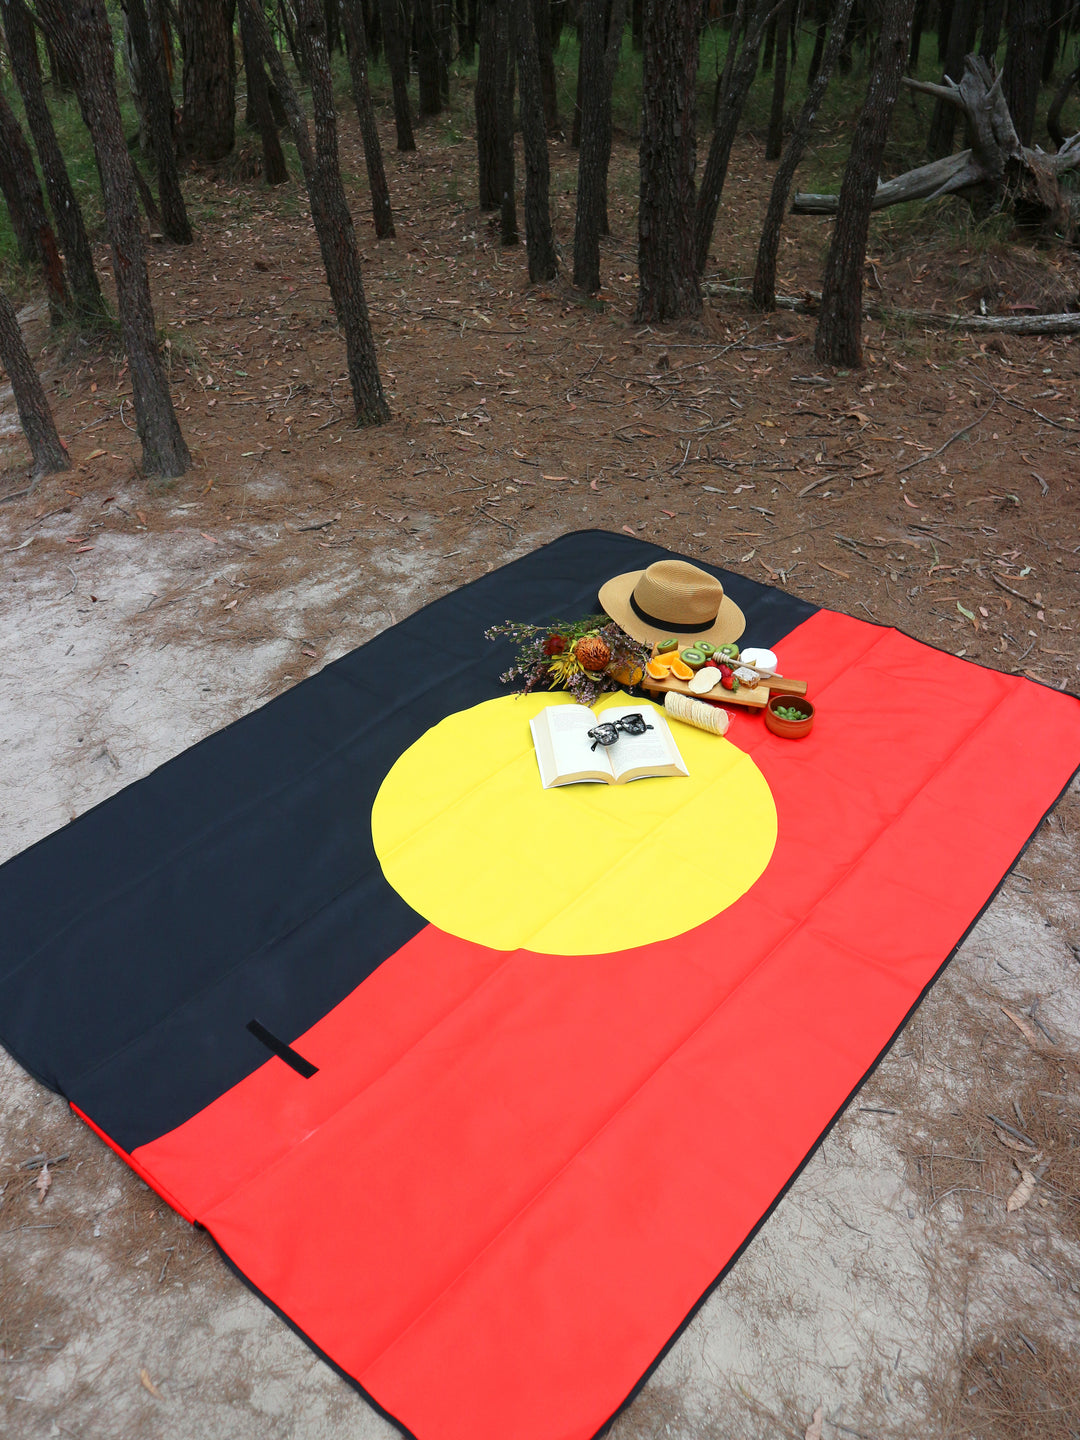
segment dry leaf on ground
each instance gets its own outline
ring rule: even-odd
[[[39,1203],[43,1203],[52,1183],[52,1176],[47,1162],[42,1167],[36,1182],[36,1188],[38,1192]]]
[[[822,1440],[823,1407],[820,1404],[814,1411],[812,1419],[805,1432],[804,1440]]]
[[[1023,1018],[1002,1004],[1000,1008],[1035,1048],[1041,1048],[1043,1043],[1041,1038],[1034,1028]]]
[[[162,1394],[153,1381],[147,1368],[142,1366],[139,1371],[139,1379],[144,1388],[155,1398],[160,1400],[164,1398]]]
[[[1007,1212],[1012,1212],[1023,1208],[1029,1201],[1034,1193],[1042,1172],[1042,1166],[1035,1172],[1021,1167],[1021,1181],[1009,1196],[1006,1203]]]

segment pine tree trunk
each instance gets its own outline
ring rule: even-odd
[[[268,186],[274,186],[287,182],[288,171],[270,99],[270,88],[261,54],[252,39],[246,11],[240,6],[239,18],[248,96],[248,106],[259,132],[263,155],[264,178]]]
[[[391,75],[398,152],[410,152],[416,149],[413,133],[408,88],[408,58],[399,0],[380,0],[380,11],[387,62]]]
[[[575,99],[570,141],[571,148],[580,149],[582,132],[582,123],[584,96],[583,68],[584,40],[584,25],[580,16],[577,23],[577,31],[579,58],[576,78]],[[583,9],[588,0],[583,0]]]
[[[785,0],[776,18],[777,34],[772,96],[765,156],[767,162],[779,159],[783,146],[784,108],[787,86],[788,56],[793,0]]]
[[[80,206],[74,192],[44,94],[35,31],[23,0],[0,0],[4,26],[13,68],[40,163],[50,206],[65,256],[76,316],[80,323],[95,326],[105,317],[106,311]]]
[[[417,64],[419,111],[421,117],[434,116],[442,112],[443,104],[435,0],[416,0]]]
[[[163,57],[153,43],[144,0],[126,0],[126,9],[131,37],[139,62],[152,147],[157,169],[159,198],[164,235],[176,244],[189,245],[193,239],[179,180],[172,125],[172,101],[167,88]]]
[[[701,9],[697,0],[646,0],[643,27],[642,124],[640,150],[639,257],[639,294],[635,317],[636,323],[656,323],[699,315],[701,298],[694,261],[694,182],[696,78],[698,59],[698,17]]]
[[[1003,93],[1022,146],[1031,146],[1034,137],[1041,73],[1043,47],[1050,16],[1049,0],[1014,0],[1009,9],[1008,41],[1003,73]]]
[[[889,125],[909,49],[911,26],[915,0],[892,0],[886,10],[864,102],[855,130],[841,188],[837,219],[825,269],[821,310],[815,340],[815,353],[821,361],[852,368],[861,365],[861,308],[863,273],[870,216]]]
[[[817,110],[823,98],[841,49],[853,0],[837,0],[830,24],[829,37],[776,173],[760,240],[753,284],[753,302],[760,310],[772,310],[775,306],[777,257],[780,236],[790,188],[809,139]]]
[[[480,0],[478,20],[478,58],[474,97],[478,156],[478,205],[483,212],[500,208],[497,77],[496,53],[497,41],[497,0]]]
[[[962,74],[964,58],[973,44],[977,19],[976,0],[954,0],[949,30],[944,67],[944,75],[958,82]],[[927,151],[930,158],[940,158],[952,152],[957,108],[939,99],[933,114]]]
[[[361,0],[341,0],[353,95],[362,134],[376,236],[380,238],[394,237],[395,233],[388,186],[368,80],[367,59],[367,41]]]
[[[158,347],[132,164],[127,149],[116,89],[113,41],[103,0],[37,0],[37,11],[54,46],[76,77],[80,109],[94,145],[111,244],[122,338],[128,355],[137,430],[142,445],[144,472],[170,478],[183,474],[190,465],[190,456],[174,412]]]
[[[534,14],[543,102],[543,108],[546,130],[549,135],[558,135],[560,128],[557,97],[557,85],[554,65],[550,0],[534,0]]]
[[[558,269],[550,212],[549,187],[550,174],[539,56],[532,0],[516,0],[515,26],[520,87],[520,112],[525,158],[525,213],[528,268],[531,284],[555,279]]]
[[[11,383],[21,424],[32,453],[33,463],[32,476],[35,481],[40,475],[70,469],[70,460],[59,438],[44,389],[35,369],[20,330],[15,312],[5,291],[0,291],[0,359]]]
[[[694,249],[697,274],[702,275],[706,267],[719,204],[737,128],[751,86],[755,77],[761,44],[774,0],[753,0],[753,8],[747,22],[741,48],[731,67],[731,79],[718,114],[698,195],[694,227]]]
[[[601,160],[599,165],[600,187],[599,228],[602,237],[610,234],[608,207],[608,180],[612,142],[613,121],[612,113],[613,84],[621,53],[626,15],[626,0],[610,0],[607,37],[604,56],[603,83],[604,87],[600,123]]]
[[[39,266],[44,281],[52,323],[60,323],[71,304],[61,256],[45,205],[33,157],[15,115],[6,99],[0,93],[0,183],[24,261]]]
[[[229,0],[179,0],[179,26],[183,57],[183,108],[179,134],[179,152],[192,161],[203,164],[215,164],[232,151],[235,137],[235,69]]]
[[[252,39],[261,51],[285,106],[304,174],[314,222],[335,312],[345,336],[348,370],[358,425],[381,424],[390,417],[379,374],[377,356],[366,303],[356,236],[341,178],[331,70],[322,10],[315,0],[299,0],[298,17],[305,39],[304,49],[310,61],[315,137],[314,151],[300,102],[283,62],[275,46],[259,0],[240,0],[250,18]]]
[[[517,245],[519,239],[516,212],[515,179],[514,118],[513,104],[514,76],[511,0],[496,0],[496,37],[495,50],[499,164],[498,169],[500,208],[500,239],[503,246]]]
[[[579,62],[579,87],[582,98],[582,115],[577,184],[573,282],[578,289],[591,294],[600,288],[600,211],[602,200],[601,168],[603,160],[601,121],[603,86],[603,69],[607,0],[585,0],[582,16],[582,35]]]
[[[982,30],[979,55],[989,62],[996,62],[996,57],[1000,42],[1001,31],[1004,20],[1005,8],[1005,0],[985,0],[984,6]]]

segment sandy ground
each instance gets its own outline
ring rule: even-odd
[[[698,328],[655,336],[632,327],[632,186],[616,182],[616,235],[605,250],[610,313],[600,314],[560,289],[527,290],[520,253],[508,258],[455,186],[472,161],[456,144],[390,160],[399,211],[399,241],[367,246],[372,302],[395,419],[378,434],[359,435],[341,422],[340,355],[304,214],[215,196],[236,227],[153,257],[155,295],[177,357],[173,385],[197,467],[173,488],[152,490],[134,471],[122,370],[107,356],[44,357],[77,468],[0,507],[0,858],[10,856],[429,600],[564,531],[587,525],[626,528],[1007,668],[1076,688],[1076,357],[1069,345],[1010,341],[1004,354],[977,343],[871,332],[870,368],[856,377],[818,374],[808,320],[715,309]],[[1080,793],[1073,787],[910,1025],[613,1431],[619,1440],[1064,1435],[1079,1432],[1080,1205],[1080,906],[1076,903]],[[65,1110],[0,1053],[0,1433],[17,1437],[342,1440],[394,1432],[226,1269],[207,1240],[177,1218]],[[925,293],[925,265],[880,242],[877,277],[901,301]],[[1,491],[18,487],[22,451],[9,400],[0,418]],[[748,141],[732,170],[738,194],[761,200],[760,157]],[[1025,1207],[1006,1211],[1020,1171],[1050,1161]],[[558,195],[574,160],[563,148],[553,157]],[[962,261],[947,302],[971,286]],[[221,314],[207,320],[207,273]],[[745,244],[724,273],[745,274]],[[787,286],[816,279],[810,262]]]
[[[824,1405],[825,1434],[931,1433],[939,1395],[975,1336],[1025,1334],[1066,1348],[1080,1312],[1080,1249],[1054,1201],[1007,1217],[999,1190],[964,1241],[967,1196],[928,1192],[912,1181],[910,1157],[921,1140],[950,1133],[950,1113],[973,1084],[982,1032],[1023,1056],[1032,1045],[998,1007],[1020,1011],[1040,996],[1039,1016],[1059,1043],[1080,1033],[1077,961],[1066,940],[1079,934],[1073,882],[1080,797],[1073,794],[1045,827],[1020,868],[1029,879],[1009,881],[891,1054],[814,1156],[723,1285],[712,1295],[615,1429],[618,1437],[802,1434],[817,1404]],[[304,1437],[373,1437],[391,1430],[226,1270],[206,1238],[188,1229],[51,1097],[3,1057],[0,1108],[4,1188],[0,1213],[0,1411],[4,1432],[13,1436]],[[23,574],[6,588],[0,639],[3,733],[0,755],[0,841],[6,858],[289,684],[288,658],[315,636],[327,661],[453,584],[455,575],[429,575],[420,548],[372,549],[360,571],[327,555],[321,574],[268,593],[258,602],[274,638],[236,645],[199,632],[237,563],[224,545],[209,545],[185,525],[183,503],[167,501],[179,530],[98,547],[98,572]],[[149,617],[154,597],[170,595],[187,610],[189,638],[181,643],[173,614],[164,635]],[[42,1204],[28,1159],[51,1156],[52,1189]],[[255,526],[230,534],[231,546],[264,546],[271,537]],[[546,536],[521,536],[517,551]],[[1080,1106],[1073,1067],[1071,1104]]]

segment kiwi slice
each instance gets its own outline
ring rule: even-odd
[[[665,653],[678,648],[678,640],[675,638],[668,638],[659,642],[657,646],[657,653]]]
[[[696,670],[700,668],[705,664],[706,656],[699,648],[689,648],[682,651],[680,657],[684,663],[691,668]]]

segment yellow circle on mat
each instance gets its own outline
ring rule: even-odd
[[[418,739],[397,761],[379,789],[372,811],[372,839],[386,879],[410,906],[441,930],[491,948],[564,955],[604,953],[648,944],[681,934],[718,914],[748,890],[768,865],[776,840],[777,816],[769,785],[752,759],[729,741],[673,721],[671,727],[690,777],[648,778],[625,784],[581,784],[542,789],[528,721],[552,703],[573,703],[567,696],[544,695],[500,697],[449,716]],[[627,704],[622,694],[606,697],[608,704]]]

